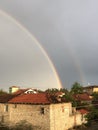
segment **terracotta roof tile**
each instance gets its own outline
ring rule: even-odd
[[[77,100],[84,101],[90,101],[91,100],[90,95],[86,94],[88,93],[84,93],[82,94],[77,94],[72,96]]]
[[[46,93],[38,93],[36,94],[26,94],[20,95],[10,100],[9,103],[25,103],[38,104],[50,104],[51,103],[48,99]]]
[[[87,114],[89,112],[85,109],[82,109],[78,110],[81,114]]]
[[[15,97],[15,95],[7,94],[3,94],[5,95],[0,95],[0,103],[6,103],[10,100]]]

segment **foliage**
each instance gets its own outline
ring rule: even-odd
[[[76,107],[80,105],[78,101],[77,101],[73,98],[73,94],[83,93],[81,92],[83,92],[82,87],[78,82],[75,82],[72,87],[70,92],[65,88],[61,88],[60,90],[55,88],[49,89],[48,89],[44,92],[47,92],[49,94],[48,97],[53,103],[57,103],[58,101],[56,96],[56,92],[62,92],[66,94],[62,97],[61,98],[61,102],[71,102],[73,107]]]
[[[71,92],[73,94],[78,94],[83,93],[83,89],[81,85],[77,82],[76,82],[72,85]]]
[[[98,92],[95,92],[91,95],[93,96],[93,100],[98,100]]]
[[[3,95],[8,93],[4,91],[5,90],[0,89],[0,95]]]
[[[58,91],[60,90],[56,88],[53,88],[45,90],[45,92],[50,93],[60,92]]]
[[[24,120],[21,121],[14,126],[15,127],[11,129],[13,130],[33,130],[33,129],[32,125]]]
[[[92,122],[98,122],[98,109],[97,109],[93,107],[92,107],[90,111],[85,117],[87,120],[87,124],[90,125],[91,125]]]
[[[62,88],[61,87],[60,92],[66,93],[65,94],[69,92],[66,88]]]
[[[31,126],[33,125],[24,120],[23,120],[17,123],[15,124],[17,125],[9,126],[5,125],[1,123],[0,124],[0,130],[37,130],[38,127],[36,126]]]
[[[3,124],[0,122],[0,130],[10,130],[8,126]]]
[[[55,94],[51,94],[47,96],[49,97],[48,98],[51,103],[57,103],[62,102],[58,100],[57,96],[53,95]]]
[[[47,93],[47,96],[50,102],[54,103],[65,102],[66,101],[65,97],[61,97],[63,96],[59,97],[59,93],[57,92],[62,92],[65,96],[68,92],[68,90],[64,88],[59,89],[55,88],[51,88],[53,89],[48,89],[44,91]]]
[[[76,107],[77,105],[77,103],[70,92],[67,92],[63,97],[64,100],[64,97],[66,102],[71,102],[73,107]]]

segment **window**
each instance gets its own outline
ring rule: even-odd
[[[14,104],[14,108],[17,108],[17,104]]]
[[[8,112],[8,105],[5,105],[4,111],[7,112]]]
[[[46,113],[44,111],[44,107],[41,107],[41,114],[42,114]]]
[[[84,118],[82,113],[81,117],[81,121],[83,121],[83,117]]]

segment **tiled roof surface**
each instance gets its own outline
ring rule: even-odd
[[[90,101],[91,100],[90,96],[86,93],[82,93],[84,94],[77,94],[73,96],[76,100],[85,101]]]
[[[10,100],[9,103],[25,103],[38,104],[50,104],[51,103],[48,99],[46,93],[38,93],[36,94],[23,94],[16,97]]]
[[[15,95],[7,94],[3,94],[5,95],[0,95],[0,103],[6,103],[10,100],[15,97]]]
[[[89,112],[85,109],[82,109],[78,110],[81,114],[87,114]]]

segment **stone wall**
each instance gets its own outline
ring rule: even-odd
[[[50,125],[49,121],[50,123],[49,114],[50,116],[49,109],[49,105],[34,105],[20,104],[14,105],[16,104],[12,104],[8,105],[10,106],[10,118],[9,118],[12,123],[14,124],[22,120],[25,120],[32,124],[34,126],[38,126],[40,129],[45,130],[49,130],[50,126]]]
[[[81,113],[77,112],[74,110],[72,114],[72,108],[71,103],[62,103],[60,104],[51,104],[50,107],[50,130],[68,130],[69,128],[73,128],[75,126],[81,125],[86,122],[84,117]]]
[[[84,118],[82,119],[83,116],[79,113],[78,113],[74,110],[72,114],[72,108],[71,103],[60,103],[58,104],[44,105],[20,104],[0,104],[0,121],[4,122],[5,123],[9,123],[9,122],[14,125],[16,123],[21,121],[22,120],[28,121],[30,123],[34,126],[36,126],[40,129],[38,130],[68,130],[68,128],[72,128],[73,126],[80,125],[84,122],[85,122]]]
[[[72,113],[72,108],[71,103],[63,103],[59,104],[54,104],[50,105],[50,130],[67,130],[67,128],[69,128],[68,122],[69,124],[68,120],[69,122],[69,117]]]
[[[67,128],[73,128],[74,126],[78,126],[84,124],[82,123],[86,123],[86,121],[84,117],[85,115],[80,114],[82,113],[77,112],[69,116],[68,123],[67,124]]]
[[[1,103],[0,104],[0,113],[4,113],[4,110],[5,104]]]
[[[0,122],[7,123],[5,124],[9,123],[9,115],[8,108],[8,104],[6,104],[0,103]]]
[[[72,108],[71,103],[59,103],[59,104],[43,105],[34,105],[20,104],[14,105],[16,104],[9,104],[9,108],[10,116],[9,120],[14,124],[22,120],[25,120],[31,123],[35,126],[37,126],[41,128],[39,129],[46,130],[66,130],[66,128],[69,128],[68,122],[69,120],[69,116],[72,115]]]

